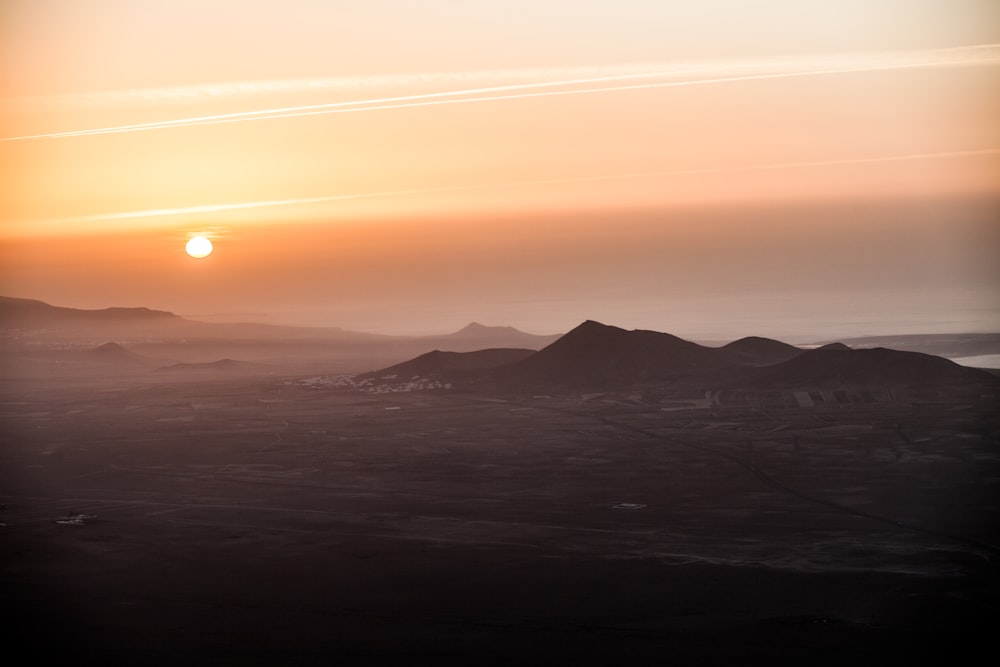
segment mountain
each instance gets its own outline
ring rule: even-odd
[[[737,363],[748,365],[768,365],[789,360],[803,353],[802,349],[780,341],[766,338],[751,336],[734,341],[718,349],[729,354],[732,359]]]
[[[945,358],[914,352],[893,350],[884,348],[853,349],[835,344],[805,352],[790,360],[758,370],[750,384],[761,386],[807,387],[857,386],[861,387],[920,386],[971,383],[997,383],[997,377],[987,372],[961,366]]]
[[[12,328],[23,329],[68,327],[85,328],[106,325],[127,326],[141,324],[161,324],[182,319],[173,313],[145,308],[128,308],[116,307],[94,310],[86,310],[53,306],[41,301],[0,296],[0,328]]]
[[[136,367],[149,366],[156,361],[135,353],[115,342],[108,342],[86,352],[88,361],[120,367]]]
[[[531,335],[520,331],[513,327],[507,326],[489,326],[483,325],[477,322],[472,322],[460,330],[450,335],[456,338],[487,338],[499,335]]]
[[[760,389],[781,387],[799,389],[854,387],[938,387],[950,384],[996,385],[998,381],[994,375],[929,355],[878,348],[854,350],[838,342],[813,350],[803,350],[780,341],[756,337],[743,338],[718,348],[706,347],[666,333],[642,330],[627,330],[588,320],[536,353],[522,349],[482,350],[465,354],[435,351],[371,375],[396,375],[405,379],[416,376],[457,378],[470,384],[510,389],[542,388],[608,391],[647,383],[697,392],[713,389]]]
[[[520,361],[536,353],[533,349],[487,349],[470,352],[449,352],[437,350],[432,351],[405,362],[365,375],[376,377],[394,375],[404,379],[420,377],[451,380],[478,373]]]
[[[0,344],[8,355],[36,355],[48,351],[98,345],[109,340],[116,340],[125,347],[159,359],[198,363],[227,357],[270,363],[284,363],[301,367],[305,364],[335,365],[340,369],[358,372],[395,363],[435,349],[467,352],[490,348],[541,349],[559,336],[537,336],[509,327],[489,327],[474,323],[455,333],[432,336],[400,336],[351,331],[335,327],[301,327],[255,323],[211,323],[188,319],[172,313],[144,308],[109,308],[98,310],[85,310],[55,306],[36,300],[0,296]]]
[[[877,336],[843,339],[843,342],[854,348],[884,347],[897,350],[918,352],[951,358],[969,357],[985,355],[1000,354],[1000,333],[954,333],[952,334],[919,334],[888,336]]]
[[[616,387],[644,382],[684,378],[711,373],[733,363],[726,352],[702,346],[669,334],[643,330],[630,331],[588,320],[535,354],[519,362],[497,369],[493,376],[499,382],[535,385],[586,387]]]
[[[210,323],[187,319],[170,312],[141,307],[129,308],[118,307],[90,310],[54,306],[41,301],[0,296],[0,329],[13,330],[33,330],[33,334],[73,336],[82,333],[125,331],[129,333],[151,333],[158,338],[187,337],[210,339],[226,338],[255,340],[270,339],[365,340],[390,337],[347,331],[336,327],[322,328],[297,327],[254,323]]]
[[[170,312],[139,308],[72,309],[54,306],[36,300],[0,297],[0,341],[18,372],[89,372],[96,362],[114,373],[161,365],[167,360],[190,362],[163,368],[167,371],[259,371],[250,361],[291,364],[297,368],[325,364],[355,371],[386,366],[379,374],[441,378],[500,388],[560,388],[603,391],[651,382],[689,391],[730,388],[940,385],[944,383],[996,383],[995,375],[960,366],[937,356],[878,347],[853,349],[840,342],[806,351],[776,340],[756,337],[742,338],[721,347],[707,347],[663,332],[628,330],[588,320],[562,336],[535,336],[510,327],[492,327],[473,323],[452,334],[433,337],[384,336],[329,328],[308,328],[255,324],[213,324],[185,319]]]
[[[491,327],[473,323],[452,334],[429,336],[395,336],[345,330],[339,327],[303,327],[255,323],[211,323],[188,319],[169,312],[142,308],[125,308],[115,307],[96,310],[86,310],[54,306],[41,301],[0,296],[0,331],[4,331],[7,338],[31,338],[34,344],[43,339],[95,343],[100,340],[127,338],[130,343],[184,339],[189,342],[226,341],[261,341],[269,344],[299,342],[314,344],[345,346],[381,346],[387,354],[397,349],[401,357],[434,349],[445,349],[464,352],[487,348],[518,348],[539,349],[557,339],[558,335],[543,336],[525,333],[512,327]]]
[[[550,344],[559,338],[560,334],[552,335],[542,335],[530,334],[509,326],[486,326],[474,321],[457,332],[440,337],[428,337],[436,342],[440,341],[439,347],[461,351],[469,351],[487,348],[514,348],[538,350]]]

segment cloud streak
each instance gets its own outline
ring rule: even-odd
[[[161,130],[176,128],[337,114],[396,110],[419,107],[504,101],[537,98],[730,83],[923,68],[995,65],[1000,64],[1000,45],[981,46],[876,54],[848,54],[833,56],[753,61],[743,63],[658,66],[637,66],[639,71],[619,72],[613,67],[610,74],[492,86],[307,105],[280,107],[96,128],[5,137],[3,142],[67,138]],[[599,68],[582,68],[569,70],[518,70],[534,73],[536,77],[585,72],[606,71]],[[412,76],[410,80],[417,82],[438,81],[441,75]],[[252,83],[231,89],[239,92],[253,90]],[[633,81],[665,78],[670,80],[627,83]],[[345,80],[327,80],[327,84],[318,84],[314,87],[332,86],[332,82]],[[469,74],[469,79],[475,79],[477,74]],[[209,87],[195,90],[213,90]]]
[[[906,154],[833,160],[770,163],[727,167],[617,173],[613,174],[487,183],[464,184],[448,186],[327,195],[313,197],[199,205],[70,217],[20,222],[37,233],[39,226],[59,226],[100,222],[133,221],[153,218],[176,217],[258,209],[302,206],[346,201],[456,192],[581,183],[618,181],[630,179],[797,169],[954,158],[976,157],[1000,154],[1000,147],[972,150]]]

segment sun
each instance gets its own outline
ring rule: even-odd
[[[194,258],[204,258],[213,252],[213,245],[209,239],[203,236],[195,236],[188,241],[185,248],[187,254]]]

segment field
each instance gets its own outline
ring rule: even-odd
[[[882,653],[904,659],[937,652],[954,658],[990,640],[1000,606],[997,560],[1000,541],[1000,417],[995,396],[921,396],[803,406],[766,397],[659,397],[651,392],[537,396],[494,395],[435,390],[374,394],[305,380],[303,375],[210,375],[7,381],[2,396],[2,580],[8,636],[38,659],[71,654],[76,664],[505,664],[528,657],[582,664],[721,664],[752,659],[837,664]]]

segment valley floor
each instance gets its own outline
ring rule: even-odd
[[[898,659],[940,653],[952,658],[990,641],[1000,606],[1000,417],[995,398],[943,396],[932,402],[890,401],[796,407],[654,400],[641,395],[501,397],[435,390],[379,395],[263,375],[233,379],[44,383],[23,379],[3,386],[0,535],[6,635],[36,658],[71,655],[75,664],[169,665],[502,664],[531,657],[575,664],[722,664],[755,659],[836,664],[884,653]]]

